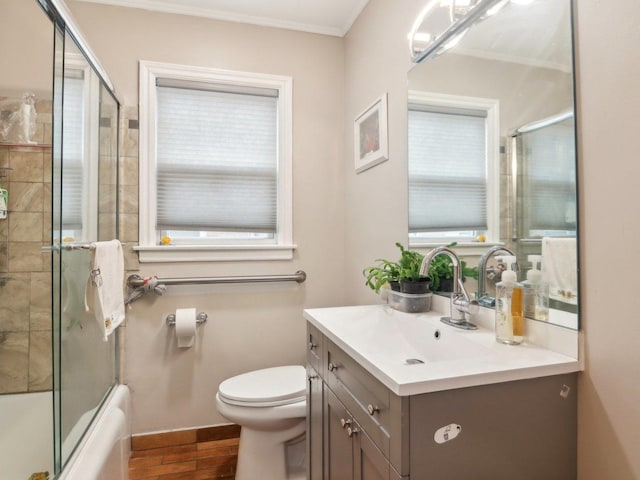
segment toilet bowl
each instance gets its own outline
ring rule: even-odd
[[[300,439],[305,432],[306,406],[306,372],[303,366],[284,366],[253,371],[230,378],[221,383],[216,398],[217,411],[227,419],[241,426],[241,432],[236,475],[236,480],[289,480],[304,478],[304,458],[286,451],[290,446],[299,445]]]

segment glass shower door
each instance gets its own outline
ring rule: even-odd
[[[92,273],[91,261],[93,241],[117,239],[118,104],[68,32],[59,30],[55,43],[65,44],[63,51],[56,50],[56,93],[60,97],[55,104],[54,161],[53,197],[54,315],[54,391],[56,473],[60,472],[81,441],[111,389],[118,381],[118,331],[105,341],[99,322],[86,306],[85,293],[88,284],[98,280]]]

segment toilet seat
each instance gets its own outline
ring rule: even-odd
[[[306,392],[306,372],[304,367],[298,365],[275,367],[253,371],[230,378],[221,383],[218,390],[219,399],[227,404],[251,407],[270,407],[293,404],[305,400]]]

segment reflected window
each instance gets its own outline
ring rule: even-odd
[[[521,133],[516,136],[517,155],[520,171],[518,175],[518,182],[522,197],[529,200],[520,202],[522,231],[520,235],[526,238],[559,237],[575,237],[577,224],[575,180],[576,176],[574,131],[573,118],[571,118],[533,130]]]
[[[487,182],[495,160],[490,153],[488,142],[490,135],[487,109],[437,105],[432,103],[414,102],[409,104],[408,123],[409,216],[409,239],[415,243],[469,241],[496,229],[491,223],[495,218],[490,211],[493,191]]]

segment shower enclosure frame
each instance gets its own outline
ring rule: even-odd
[[[96,216],[94,232],[82,231],[82,242],[117,239],[119,230],[119,137],[120,103],[114,92],[113,86],[104,69],[84,39],[65,4],[60,0],[35,0],[53,22],[54,46],[53,51],[52,175],[52,225],[50,251],[52,270],[53,467],[55,476],[59,476],[98,416],[111,392],[120,383],[120,335],[117,329],[106,345],[92,344],[98,336],[89,334],[93,324],[80,315],[79,320],[69,320],[71,314],[65,303],[77,303],[79,298],[68,301],[70,296],[84,290],[73,289],[67,283],[76,274],[71,270],[75,263],[87,263],[89,252],[85,249],[60,248],[66,232],[64,231],[63,200],[65,200],[66,188],[64,141],[67,137],[65,133],[65,75],[70,51],[79,52],[86,63],[87,71],[99,86],[99,92],[90,99],[98,98],[96,135],[99,144],[91,150],[98,156],[86,157],[84,167],[94,170],[95,192],[89,192],[96,197],[91,205],[96,210],[87,214]],[[73,396],[82,393],[83,381],[90,383],[94,372],[87,372],[85,366],[95,366],[106,368],[104,375],[107,379],[100,388],[90,393],[93,401],[76,401],[82,414],[69,410],[74,401]],[[112,199],[112,207],[103,214],[100,193]],[[91,358],[92,350],[100,350],[109,365],[99,365],[101,358]],[[112,173],[108,182],[103,183],[102,170]],[[84,380],[82,378],[67,380],[72,375],[84,375]],[[74,274],[66,276],[62,273],[66,268]],[[76,358],[78,353],[84,353],[84,358]],[[110,163],[106,166],[103,163],[105,157]],[[70,366],[77,371],[70,373]],[[63,299],[63,293],[67,292],[67,298]],[[106,145],[107,154],[102,149]],[[109,131],[103,136],[103,130]],[[103,112],[110,112],[110,117]],[[85,256],[78,261],[78,256]]]

